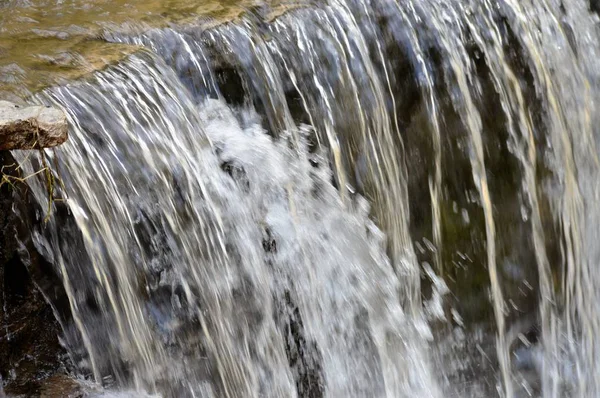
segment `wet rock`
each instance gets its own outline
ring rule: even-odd
[[[79,398],[85,396],[79,383],[65,375],[55,375],[45,380],[43,384],[40,393],[40,398]]]
[[[289,365],[292,370],[296,384],[297,393],[299,398],[322,398],[324,395],[324,383],[321,365],[322,359],[318,348],[315,342],[308,339],[304,328],[304,324],[298,307],[295,303],[290,292],[286,290],[283,296],[278,299],[274,318],[281,329],[285,338],[285,350]]]
[[[35,248],[31,238],[32,231],[40,221],[34,215],[37,209],[24,183],[16,182],[0,184],[0,397],[3,389],[8,396],[39,396],[40,390],[46,379],[54,375],[67,373],[68,357],[59,340],[60,328],[52,308],[44,298],[50,296],[49,290],[42,294],[39,286],[50,285],[61,287],[58,276],[51,272],[51,264],[47,263]],[[19,176],[15,161],[8,151],[0,151],[0,165],[3,175]]]
[[[53,108],[41,106],[33,106],[23,107],[7,101],[0,101],[0,150],[25,149],[36,149],[56,146],[65,142],[68,136],[68,126],[66,115],[60,110]]]

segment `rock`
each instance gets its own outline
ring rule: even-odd
[[[40,398],[80,398],[84,396],[81,386],[73,379],[66,375],[59,374],[48,378],[43,383],[40,393]]]
[[[36,149],[56,146],[65,142],[68,137],[68,124],[65,113],[60,110],[55,108],[40,106],[31,106],[23,107],[7,101],[0,101],[0,150],[25,149]]]
[[[42,217],[36,216],[41,210],[34,200],[25,182],[16,181],[12,184],[0,184],[0,395],[32,397],[40,396],[40,389],[45,388],[47,397],[52,397],[51,392],[59,387],[51,387],[52,381],[68,373],[72,366],[66,351],[59,338],[62,334],[59,322],[55,318],[64,306],[57,297],[64,297],[60,276],[54,272],[54,265],[48,262],[37,250],[33,241],[33,233],[44,225]],[[4,174],[20,178],[18,166],[9,151],[0,151],[0,168]],[[57,304],[56,313],[50,304],[46,301],[49,297]],[[46,385],[46,379],[53,378]]]

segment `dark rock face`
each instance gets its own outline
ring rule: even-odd
[[[61,285],[51,267],[36,251],[31,240],[31,234],[36,224],[43,222],[34,220],[36,207],[27,193],[25,184],[17,183],[13,185],[7,183],[0,185],[0,381],[0,392],[4,391],[10,395],[38,396],[48,377],[66,373],[67,356],[59,341],[60,327],[55,318],[52,308],[45,300],[38,286],[48,283],[57,283]],[[3,174],[16,175],[14,160],[8,151],[0,151],[0,166]]]
[[[65,142],[68,136],[68,124],[65,114],[60,110],[53,108],[41,106],[33,106],[23,107],[7,101],[0,101],[0,150],[25,149],[36,149],[56,146]]]

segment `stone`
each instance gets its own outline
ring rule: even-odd
[[[58,374],[50,377],[44,381],[40,393],[40,398],[80,398],[84,396],[84,393],[79,383],[68,376],[63,374]]]
[[[27,149],[38,149],[56,146],[65,142],[68,137],[68,124],[66,116],[63,111],[55,108],[42,106],[21,106],[8,101],[0,101],[0,150]]]
[[[33,238],[44,226],[43,218],[37,215],[43,213],[26,183],[16,180],[11,184],[0,184],[0,397],[39,397],[41,392],[44,397],[63,397],[74,396],[75,390],[71,389],[66,393],[68,382],[56,383],[74,368],[61,341],[62,331],[57,317],[68,309],[68,300],[65,294],[60,276],[55,272],[56,266],[43,256],[36,247]],[[3,174],[13,177],[21,177],[16,161],[9,151],[0,151],[0,168]],[[65,321],[68,317],[61,315],[61,321]]]

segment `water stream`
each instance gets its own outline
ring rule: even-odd
[[[68,143],[47,153],[57,178],[53,215],[35,238],[36,247],[55,267],[62,280],[69,309],[55,307],[76,376],[110,393],[175,397],[600,397],[600,227],[598,140],[600,81],[600,21],[583,0],[422,0],[333,0],[293,9],[271,20],[260,6],[238,20],[213,27],[197,21],[156,28],[109,27],[102,31],[104,41],[139,46],[138,52],[81,80],[43,90],[33,100],[63,107],[72,127]],[[29,182],[43,209],[49,197],[44,180]],[[33,173],[41,160],[29,154],[15,153],[27,172]]]

